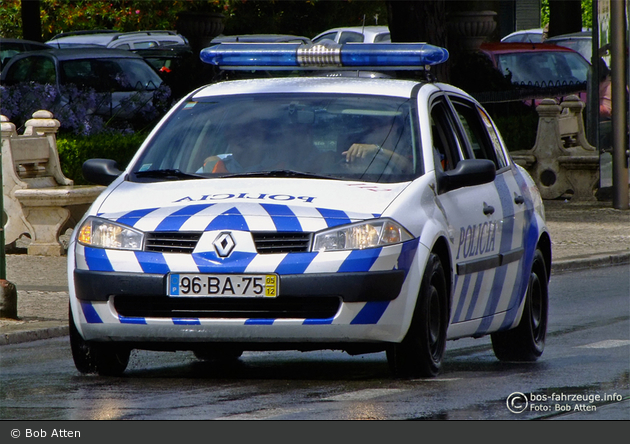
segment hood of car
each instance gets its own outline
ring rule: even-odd
[[[219,222],[221,228],[232,229],[267,231],[283,230],[288,231],[315,231],[332,226],[374,218],[381,216],[388,206],[406,187],[409,183],[389,184],[311,179],[237,178],[227,179],[194,180],[145,183],[123,182],[106,197],[96,211],[98,216],[130,225],[145,231],[186,230],[201,231],[209,229]]]

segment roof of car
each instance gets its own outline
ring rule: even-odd
[[[243,34],[241,35],[221,35],[212,39],[211,43],[232,42],[246,42],[250,43],[263,42],[273,42],[277,43],[286,42],[297,42],[310,43],[311,41],[309,38],[302,36],[279,34]]]
[[[547,39],[546,42],[570,39],[591,39],[592,37],[592,32],[590,31],[581,31],[583,32],[578,32],[559,35],[554,36]]]
[[[358,26],[342,27],[332,28],[325,31],[319,34],[315,38],[328,33],[340,31],[350,31],[364,34],[365,35],[376,35],[390,32],[388,26],[372,25],[370,26]]]
[[[267,78],[225,81],[211,84],[195,92],[195,98],[217,95],[226,95],[272,93],[316,93],[349,94],[363,94],[402,97],[409,97],[420,82],[416,80],[407,80],[380,78],[350,77],[301,77]]]
[[[129,51],[98,47],[84,48],[86,47],[56,48],[52,47],[50,50],[32,51],[16,55],[15,58],[21,58],[40,55],[52,56],[60,60],[92,59],[97,58],[127,58],[142,59],[141,56]]]
[[[19,43],[30,44],[40,46],[44,47],[45,43],[40,42],[31,40],[20,39],[14,38],[10,38],[0,37],[0,44],[5,43]]]
[[[143,31],[121,32],[109,30],[98,30],[94,31],[78,31],[59,34],[55,36],[46,43],[52,46],[59,44],[93,44],[105,46],[116,40],[121,41],[130,40],[138,38],[152,37],[161,38],[165,37],[170,38],[179,38],[184,41],[183,37],[174,31],[161,30],[149,31]]]
[[[575,52],[574,50],[556,45],[553,44],[541,43],[491,42],[483,42],[480,47],[480,51],[496,54],[504,53],[525,52],[547,51],[566,52]]]

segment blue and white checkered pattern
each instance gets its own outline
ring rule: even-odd
[[[356,214],[335,210],[284,205],[251,203],[237,204],[220,203],[216,204],[191,204],[173,207],[145,209],[119,214],[99,214],[99,216],[145,231],[204,231],[192,254],[185,254],[101,249],[77,245],[75,258],[77,269],[105,272],[117,272],[167,274],[171,272],[204,273],[275,273],[279,275],[321,273],[335,273],[381,271],[398,269],[409,270],[418,244],[417,240],[385,247],[348,251],[269,254],[257,255],[250,231],[312,232],[330,227],[377,217],[373,214]],[[83,312],[88,323],[101,323],[170,324],[216,322],[216,320],[194,319],[163,319],[127,318],[114,314],[108,303],[82,302]],[[306,319],[292,321],[304,324],[324,323],[365,324],[377,324],[389,302],[347,303],[335,319],[321,320]],[[226,258],[219,257],[212,244],[219,234],[226,230],[230,231],[236,244],[235,250]],[[246,319],[240,323],[274,323],[274,320]]]

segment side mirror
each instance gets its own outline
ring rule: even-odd
[[[479,185],[491,182],[496,178],[496,166],[492,161],[484,159],[469,159],[460,161],[455,169],[445,172],[436,172],[437,177],[438,193],[443,193],[467,186],[472,186]]]
[[[98,185],[104,185],[106,186],[113,182],[116,178],[122,174],[116,161],[108,159],[88,159],[82,166],[82,171],[84,178],[88,181]]]

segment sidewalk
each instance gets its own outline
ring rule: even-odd
[[[545,201],[545,207],[548,227],[552,236],[553,248],[552,273],[580,269],[630,263],[630,211],[614,210],[610,202],[580,203],[567,203],[560,201]],[[67,257],[52,257],[30,256],[23,254],[7,254],[7,280],[15,284],[18,291],[18,320],[0,319],[0,345],[10,344],[67,335],[68,331],[67,317],[68,309]]]

